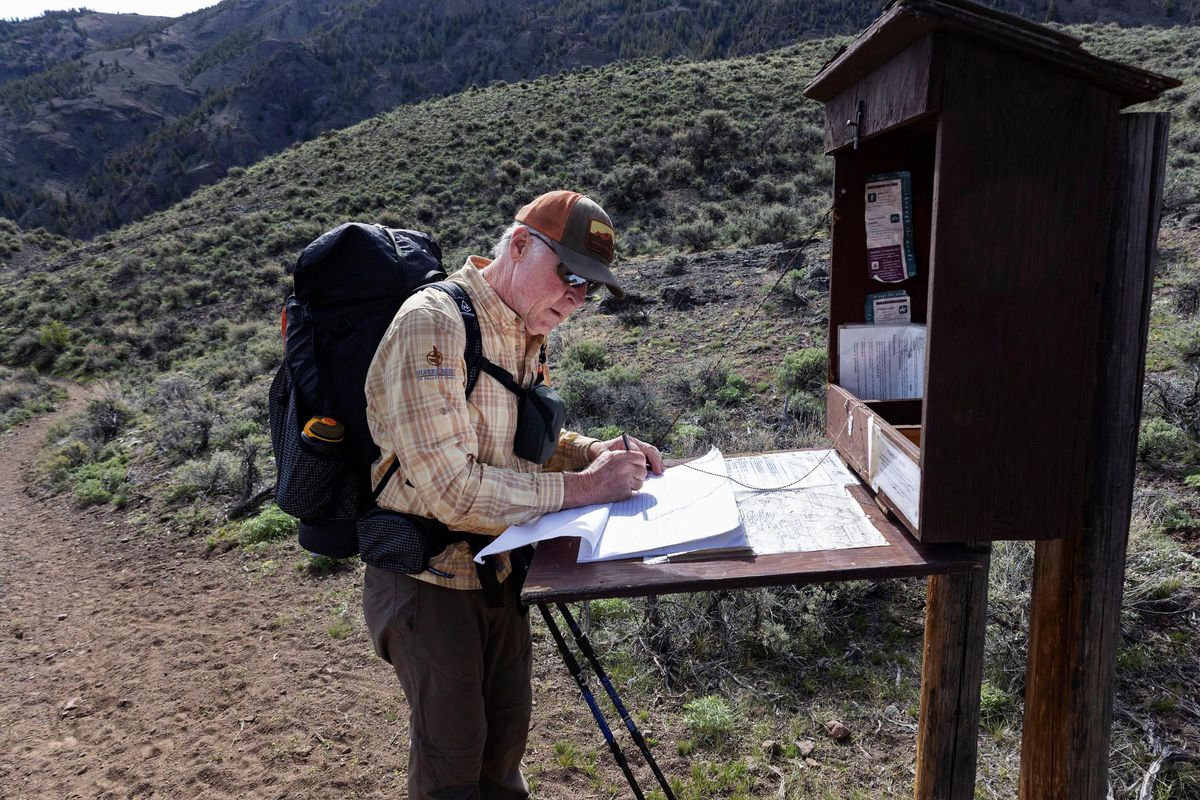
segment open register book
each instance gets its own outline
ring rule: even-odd
[[[617,559],[671,557],[693,552],[702,557],[705,552],[763,554],[885,545],[884,540],[845,488],[857,480],[833,450],[801,451],[726,459],[714,448],[705,456],[666,470],[662,476],[651,476],[640,491],[628,500],[547,514],[528,523],[511,527],[478,554],[477,559],[532,543],[562,536],[579,536],[579,563]]]

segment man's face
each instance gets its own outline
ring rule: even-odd
[[[538,243],[527,229],[519,229],[514,235],[513,244],[521,255],[519,275],[520,279],[517,289],[517,310],[524,319],[528,335],[545,335],[572,314],[586,299],[587,285],[572,287],[559,275],[557,255],[548,246]]]

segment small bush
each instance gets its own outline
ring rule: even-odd
[[[131,410],[118,390],[108,390],[104,396],[89,402],[80,433],[82,439],[101,445],[105,444],[116,438],[132,416]]]
[[[314,553],[310,553],[305,560],[297,563],[296,567],[298,571],[306,572],[309,576],[323,576],[345,571],[352,568],[355,558],[340,559]]]
[[[609,364],[608,355],[603,345],[597,342],[583,341],[572,345],[568,348],[565,359],[566,364],[576,365],[583,370],[599,371],[607,368]]]
[[[288,515],[276,506],[272,505],[267,507],[257,516],[239,524],[239,540],[243,546],[281,540],[295,535],[297,531],[297,523],[296,519]]]
[[[1140,460],[1156,466],[1163,466],[1182,460],[1188,452],[1191,446],[1186,433],[1178,427],[1162,418],[1154,417],[1141,421],[1138,445],[1138,456]]]
[[[620,426],[632,434],[651,439],[666,429],[668,420],[656,389],[642,380],[640,374],[620,367],[611,367],[602,371],[570,371],[560,375],[556,387],[566,403],[569,428],[576,430],[592,430],[609,425]]]
[[[805,392],[815,396],[822,394],[825,388],[828,374],[828,354],[824,348],[811,347],[788,353],[776,373],[776,381],[780,390],[790,395],[796,392]]]
[[[118,459],[111,459],[105,462],[84,464],[76,474],[72,491],[76,498],[82,505],[105,504],[111,502],[119,507],[125,504],[126,498],[122,490],[126,482],[127,470],[124,464]]]
[[[715,695],[708,695],[691,701],[685,704],[684,723],[691,737],[701,744],[718,744],[732,735],[735,723],[734,714],[722,697]]]
[[[823,422],[826,409],[824,402],[812,394],[805,392],[796,392],[788,396],[786,403],[787,414],[801,424],[810,425],[819,425]]]
[[[718,230],[714,224],[706,220],[699,220],[681,224],[676,228],[675,235],[678,242],[697,252],[709,249],[717,239]]]
[[[680,378],[672,384],[673,393],[684,403],[690,407],[696,407],[715,403],[722,407],[731,407],[739,404],[751,394],[751,387],[745,379],[733,372],[725,365],[708,362],[702,364],[691,374]]]
[[[671,277],[677,277],[684,274],[687,270],[688,259],[684,256],[677,254],[669,257],[666,261],[664,269],[664,275]]]
[[[157,426],[159,448],[177,458],[197,455],[209,449],[213,427],[221,421],[217,403],[212,394],[196,381],[187,377],[172,375],[159,380],[154,394],[148,403],[149,408],[158,419]]]
[[[186,502],[203,497],[222,496],[233,496],[240,490],[244,482],[240,460],[231,452],[219,451],[206,458],[189,460],[176,469],[172,477],[170,486],[167,491],[167,501],[174,503]]]
[[[39,345],[56,353],[62,351],[69,344],[71,331],[65,323],[57,320],[53,320],[38,329],[37,340]]]
[[[996,718],[1006,716],[1015,710],[1017,706],[1016,700],[1012,695],[988,681],[984,681],[981,687],[980,706],[980,717],[985,722]]]

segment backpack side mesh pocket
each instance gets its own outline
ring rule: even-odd
[[[302,520],[329,518],[354,519],[358,510],[358,494],[355,483],[350,474],[350,466],[345,456],[319,453],[303,440],[301,422],[296,400],[296,392],[284,363],[272,382],[268,399],[272,445],[277,467],[276,502],[281,510]]]

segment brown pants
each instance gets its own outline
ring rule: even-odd
[[[528,797],[528,787],[520,771],[531,717],[531,641],[528,617],[520,614],[515,594],[504,584],[504,607],[488,608],[482,592],[447,589],[402,574],[367,566],[363,596],[365,619],[378,655],[394,666],[411,710],[410,721],[409,800],[511,800]]]

